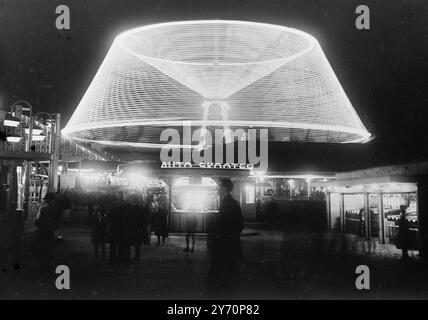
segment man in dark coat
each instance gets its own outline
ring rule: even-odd
[[[35,220],[35,224],[37,228],[36,242],[40,266],[43,268],[48,268],[52,257],[54,247],[55,235],[55,230],[57,226],[57,221],[56,208],[54,204],[55,196],[52,192],[45,195],[45,201],[46,205],[40,208]]]
[[[127,255],[126,248],[129,248],[129,244],[127,244],[127,240],[128,236],[127,232],[126,217],[128,214],[128,210],[126,202],[125,203],[123,192],[118,192],[117,196],[117,200],[112,203],[109,214],[108,213],[109,231],[108,233],[110,245],[110,259],[115,262],[119,257],[121,260],[125,260]]]
[[[233,182],[229,179],[223,179],[220,184],[219,190],[220,202],[219,215],[216,221],[215,230],[213,237],[213,243],[211,253],[211,265],[208,283],[208,289],[210,294],[220,294],[222,299],[229,296],[234,296],[238,280],[241,251],[240,235],[244,227],[242,211],[239,203],[235,200],[231,194],[233,187]]]
[[[400,207],[400,218],[398,224],[399,228],[398,237],[398,244],[402,251],[402,260],[406,260],[410,257],[408,256],[409,238],[409,224],[406,217],[406,206],[402,205]]]
[[[107,230],[107,217],[104,210],[103,206],[101,204],[93,205],[90,221],[91,233],[91,240],[93,245],[95,258],[99,258],[98,257],[99,248],[101,247],[101,251],[103,259],[105,256],[105,246]]]
[[[147,241],[147,231],[146,220],[148,215],[146,206],[141,202],[143,201],[136,196],[134,196],[130,205],[129,211],[130,215],[130,222],[129,229],[131,242],[135,247],[135,251],[134,262],[139,262],[141,255],[141,247],[142,243]]]
[[[158,201],[159,201],[159,207],[156,214],[155,219],[154,227],[156,236],[157,236],[157,241],[156,245],[160,245],[161,243],[161,238],[162,240],[162,244],[165,244],[165,240],[168,236],[168,223],[169,207],[169,203],[168,205],[169,200],[165,197],[161,196]]]
[[[235,200],[231,194],[233,187],[233,182],[229,179],[222,179],[219,190],[220,202],[219,214],[216,225],[216,232],[219,237],[226,240],[230,241],[234,241],[239,238],[241,233],[243,229],[243,217],[240,205],[237,200]]]

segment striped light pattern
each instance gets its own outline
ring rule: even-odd
[[[316,39],[302,31],[277,25],[238,21],[205,20],[156,24],[133,29],[121,34],[117,37],[89,87],[62,133],[68,137],[110,145],[128,145],[134,147],[160,147],[160,132],[166,128],[176,128],[180,131],[184,122],[191,121],[195,129],[202,127],[211,130],[218,127],[227,129],[246,128],[269,128],[269,139],[273,141],[358,142],[366,141],[371,136],[360,120],[340,84]],[[227,115],[224,107],[216,111],[215,105],[227,105]]]

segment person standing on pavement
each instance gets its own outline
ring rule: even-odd
[[[123,192],[117,192],[115,202],[114,200],[112,204],[110,210],[108,214],[108,221],[109,229],[108,233],[110,245],[110,260],[114,262],[118,259],[121,254],[123,255],[123,243],[124,235],[122,234],[124,231],[124,210],[126,210],[126,204],[124,198]]]
[[[131,257],[130,246],[131,248],[131,237],[130,235],[132,219],[130,208],[129,198],[126,199],[119,204],[120,210],[120,230],[119,235],[118,252],[119,260],[122,262],[129,262]],[[123,199],[123,194],[122,197]]]
[[[216,230],[217,235],[222,239],[227,241],[230,244],[239,240],[241,233],[243,229],[243,217],[240,205],[237,200],[235,200],[231,194],[234,186],[232,181],[229,179],[222,179],[219,190],[220,201],[219,216],[217,221]]]
[[[406,217],[406,206],[402,205],[400,207],[400,216],[398,224],[398,244],[402,251],[402,260],[406,260],[410,257],[408,256],[409,238],[409,223]]]
[[[159,198],[159,207],[157,213],[155,217],[155,233],[157,237],[157,241],[156,245],[160,245],[161,243],[161,238],[162,240],[162,244],[165,244],[165,240],[168,236],[168,226],[167,222],[169,211],[167,198],[163,196]]]
[[[39,210],[35,220],[35,225],[37,228],[36,241],[37,255],[39,259],[39,263],[40,267],[45,268],[49,267],[53,253],[55,237],[55,232],[57,220],[54,202],[55,198],[55,194],[51,193],[47,193],[44,199],[46,205],[42,206]]]
[[[186,221],[186,248],[182,251],[187,252],[194,252],[195,242],[195,236],[197,224],[197,218],[195,213],[191,212],[187,214]],[[192,245],[190,250],[190,248],[190,238],[192,241]]]
[[[101,246],[101,251],[103,259],[105,256],[105,246],[107,230],[107,217],[105,213],[104,208],[99,202],[99,198],[97,202],[92,208],[91,219],[90,223],[91,231],[91,238],[94,250],[94,255],[97,259],[99,255],[99,249]]]
[[[146,230],[146,208],[143,204],[141,199],[136,195],[132,197],[129,211],[130,215],[130,222],[131,222],[129,226],[130,230],[130,236],[131,242],[135,247],[134,262],[138,263],[140,261],[141,253],[141,246],[144,241],[146,241],[146,235],[147,237]]]
[[[234,187],[233,182],[229,179],[221,179],[219,190],[220,202],[219,213],[214,230],[212,249],[210,250],[211,262],[208,280],[208,288],[209,294],[221,294],[221,298],[230,297],[235,297],[238,280],[240,259],[242,254],[241,250],[240,235],[244,226],[243,221],[243,217],[240,205],[233,197],[231,193]]]

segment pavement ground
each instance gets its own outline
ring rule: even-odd
[[[423,299],[428,297],[428,270],[426,262],[418,258],[415,252],[411,252],[411,259],[407,262],[400,261],[400,251],[389,245],[378,245],[374,246],[351,237],[329,232],[322,233],[270,230],[259,224],[247,224],[241,239],[243,254],[241,262],[235,298],[240,299],[378,299],[383,298],[402,299],[410,298]],[[211,299],[207,292],[207,284],[210,261],[208,254],[206,236],[198,234],[194,253],[183,252],[185,245],[185,234],[171,234],[164,245],[158,246],[152,245],[142,246],[141,260],[139,264],[125,263],[112,263],[106,258],[95,259],[90,241],[90,233],[79,227],[64,227],[57,232],[62,237],[57,242],[51,270],[46,272],[36,269],[32,256],[27,255],[21,266],[3,268],[0,277],[0,299]],[[67,265],[70,269],[71,290],[57,290],[55,286],[56,275],[53,267],[58,265]],[[357,276],[355,272],[357,265],[367,265],[370,270],[370,290],[357,290],[355,286]]]

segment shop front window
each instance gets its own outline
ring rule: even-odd
[[[196,217],[197,222],[196,231],[199,232],[209,232],[214,225],[214,222],[218,212],[219,202],[219,198],[217,190],[217,185],[214,180],[208,177],[191,178],[185,177],[176,180],[172,189],[172,206],[170,230],[173,232],[185,232],[187,222],[190,217]]]
[[[383,194],[383,205],[386,233],[385,231],[386,243],[396,244],[396,239],[398,232],[398,225],[400,217],[400,206],[404,205],[406,208],[405,216],[409,224],[410,229],[409,246],[414,249],[418,249],[418,232],[419,224],[418,217],[417,198],[416,193],[391,193],[387,194]]]
[[[348,233],[357,235],[363,237],[365,236],[365,232],[364,201],[364,194],[344,194],[344,208],[345,228],[345,232]]]

